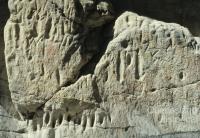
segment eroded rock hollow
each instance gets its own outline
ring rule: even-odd
[[[139,0],[128,0],[122,1],[104,0],[1,0],[2,9],[1,16],[0,49],[0,126],[0,137],[15,138],[59,138],[96,137],[100,138],[165,137],[200,137],[200,55],[199,19],[200,3],[195,0],[191,2],[176,0],[151,1]]]

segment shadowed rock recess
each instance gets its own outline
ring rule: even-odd
[[[200,37],[200,1],[196,0],[189,1],[181,0],[68,0],[0,0],[0,127],[0,138],[191,138],[200,138]]]

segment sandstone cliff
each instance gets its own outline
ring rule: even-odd
[[[1,18],[0,45],[0,138],[59,138],[96,137],[100,138],[155,137],[200,137],[200,54],[199,19],[198,12],[200,8],[200,2],[194,0],[190,3],[179,0],[148,1],[142,0],[127,0],[123,1],[107,0],[4,0],[0,1],[2,7]]]

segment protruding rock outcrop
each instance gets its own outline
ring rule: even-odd
[[[7,70],[10,90],[12,95],[12,99],[18,109],[22,114],[22,116],[29,116],[28,114],[34,112],[63,87],[68,86],[76,81],[79,75],[81,69],[98,51],[99,47],[98,43],[99,29],[105,23],[113,19],[113,11],[111,3],[108,1],[98,1],[88,0],[78,1],[74,0],[56,1],[43,0],[39,1],[35,0],[31,1],[17,1],[9,0],[9,7],[11,14],[10,19],[9,19],[5,28],[5,40],[6,50],[5,48]]]
[[[187,28],[175,23],[167,23],[136,14],[132,12],[124,12],[120,9],[115,9],[118,2],[102,0],[9,0],[9,7],[11,15],[5,27],[5,57],[11,98],[22,120],[9,116],[4,110],[0,110],[0,123],[7,118],[11,118],[2,130],[0,127],[0,137],[51,138],[76,137],[98,137],[102,138],[129,137],[173,137],[177,136],[184,137],[199,136],[200,128],[199,100],[200,82],[200,38],[193,36]],[[15,124],[9,129],[8,123],[13,121]],[[120,14],[115,20],[114,16]],[[118,11],[115,15],[114,11]]]

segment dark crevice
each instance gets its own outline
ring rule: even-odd
[[[105,25],[101,27],[101,29],[98,42],[97,45],[98,45],[98,49],[97,51],[89,62],[81,68],[80,72],[79,77],[82,76],[89,74],[94,74],[94,71],[96,66],[99,62],[101,58],[105,52],[108,44],[113,37],[113,22],[106,24]],[[90,39],[89,39],[88,41],[94,41]]]
[[[95,116],[93,114],[91,117],[91,127],[95,126],[94,125],[95,120]]]
[[[139,50],[140,49],[136,50],[135,61],[135,79],[140,79],[139,70],[139,63],[140,65],[139,61],[140,63],[139,58]]]
[[[74,123],[80,125],[81,123],[81,119],[77,114],[74,120]]]
[[[56,72],[56,79],[58,84],[60,85],[60,76],[59,69],[57,69]]]
[[[32,120],[35,114],[34,112],[30,112],[32,113],[27,113],[26,117],[28,118],[25,118],[30,120],[31,118]]]
[[[11,94],[9,90],[8,83],[8,78],[6,69],[5,58],[4,51],[5,47],[4,40],[4,28],[7,21],[10,15],[10,13],[8,7],[8,1],[6,0],[1,0],[0,3],[0,10],[1,8],[0,17],[0,106],[1,106],[12,116],[16,116],[14,117],[19,118],[19,116],[15,109],[11,99]],[[6,94],[6,98],[5,96]]]
[[[97,128],[106,129],[118,130],[122,129],[126,131],[128,131],[129,128],[133,128],[134,130],[135,126],[126,126],[124,127],[99,127]]]
[[[45,117],[45,120],[44,120],[47,125],[49,122],[50,116],[48,112]]]
[[[0,129],[0,132],[15,133],[22,134],[26,133],[26,130],[25,129],[17,130],[19,131],[9,130],[4,129],[6,130]]]
[[[64,115],[60,114],[58,120],[59,125],[62,124],[63,120],[63,116]]]
[[[68,115],[67,117],[67,121],[70,122],[72,118],[71,115]]]
[[[47,40],[49,38],[49,34],[52,26],[51,27],[52,22],[51,24],[52,20],[53,19],[49,18],[46,23],[45,31],[44,36]]]
[[[96,101],[99,103],[103,102],[102,101],[102,99],[99,92],[99,89],[95,80],[92,82],[93,88],[93,96],[94,96]]]
[[[85,116],[83,120],[82,118],[82,122],[80,123],[82,123],[82,127],[85,128],[86,128],[87,120],[86,122],[86,118]]]
[[[152,88],[151,87],[150,92],[155,92],[156,90],[156,88]]]
[[[130,54],[127,54],[127,65],[130,65],[131,63],[132,58]]]
[[[120,81],[120,67],[121,61],[120,56],[120,52],[118,52],[117,55],[116,67],[117,81]]]
[[[52,120],[52,128],[55,128],[56,124],[56,121],[54,117]]]
[[[182,80],[184,76],[183,77],[183,72],[180,72],[179,75],[179,79]]]

